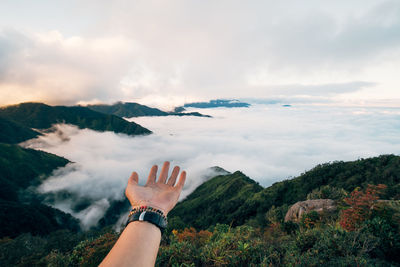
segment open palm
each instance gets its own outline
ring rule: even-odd
[[[176,183],[180,169],[178,166],[174,167],[170,177],[168,179],[168,172],[170,164],[169,162],[165,162],[163,166],[158,180],[156,180],[158,166],[154,165],[151,169],[146,183],[143,187],[138,184],[138,173],[133,172],[128,182],[125,193],[130,202],[132,207],[143,206],[150,206],[159,209],[164,212],[165,216],[176,204],[186,179],[186,171],[182,171],[178,182]]]

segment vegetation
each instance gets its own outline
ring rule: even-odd
[[[312,191],[312,192],[307,194],[307,198],[308,200],[315,199],[331,199],[336,200],[344,198],[348,193],[347,191],[341,188],[340,189],[329,185],[325,185],[313,190]]]
[[[241,219],[236,223],[239,225],[245,223],[246,220],[256,220],[258,224],[262,225],[265,221],[263,215],[273,206],[279,207],[283,205],[291,205],[299,201],[306,200],[308,194],[315,190],[327,185],[347,192],[351,192],[357,187],[365,188],[369,184],[385,184],[388,188],[383,199],[400,199],[400,157],[392,155],[382,155],[382,156],[348,162],[337,162],[322,164],[295,178],[276,183],[255,194],[238,207],[236,212],[232,216]]]
[[[88,108],[79,106],[70,107],[62,106],[51,106],[40,103],[24,103],[16,105],[0,108],[0,116],[16,122],[26,127],[38,129],[49,129],[53,124],[60,123],[64,123],[76,125],[80,128],[87,128],[98,131],[112,131],[118,133],[122,133],[130,135],[148,134],[152,132],[133,122],[129,122],[115,115],[108,115],[94,111]]]
[[[157,259],[156,266],[398,266],[400,262],[400,206],[383,205],[350,231],[343,228],[339,222],[349,214],[341,211],[336,219],[324,218],[324,215],[313,212],[305,215],[301,223],[285,223],[281,221],[262,227],[251,226],[247,224],[235,227],[225,224],[217,224],[204,230],[198,230],[192,227],[172,231],[163,236]],[[3,238],[0,242],[0,265],[7,266],[15,265],[20,266],[84,266],[97,266],[102,260],[117,240],[118,235],[110,230],[100,232],[90,233],[86,236],[66,231],[56,231],[46,237],[37,237],[25,234],[13,239]],[[359,202],[370,194],[369,189],[353,191],[358,192],[347,198]],[[374,195],[375,203],[380,203]]]
[[[21,125],[12,121],[8,120],[5,118],[0,117],[0,143],[16,144],[27,140],[33,138],[37,137],[40,133],[37,132],[27,127]]]
[[[235,226],[247,223],[253,225],[266,226],[265,214],[273,207],[279,207],[281,215],[286,212],[289,205],[317,196],[324,198],[341,199],[357,187],[364,188],[369,184],[385,184],[388,188],[385,194],[384,199],[400,199],[400,157],[392,155],[383,155],[378,157],[350,162],[336,162],[319,165],[311,170],[295,178],[276,183],[264,189],[240,172],[222,176],[218,176],[204,183],[183,201],[179,203],[170,214],[170,222],[173,228],[180,229],[184,227],[194,227],[200,229],[205,229],[218,223],[223,223]],[[223,211],[216,214],[215,211]]]
[[[108,252],[117,239],[117,235],[107,228],[101,231],[77,232],[66,230],[58,230],[44,236],[37,235],[33,235],[29,233],[22,234],[15,238],[11,239],[7,237],[0,239],[0,266],[24,266],[28,267],[35,266],[96,266]]]
[[[182,113],[183,110],[179,109],[172,112],[166,112],[156,108],[152,108],[147,106],[136,103],[132,103],[126,102],[127,103],[119,102],[112,105],[101,104],[97,105],[92,105],[86,106],[95,111],[127,118],[145,116],[167,116],[171,115],[180,116],[192,116],[209,117],[211,116],[201,114],[197,112]]]
[[[21,189],[25,189],[33,185],[37,185],[41,183],[45,177],[49,175],[55,169],[66,165],[69,161],[65,158],[41,151],[30,149],[26,149],[16,145],[2,144],[0,142],[0,199],[14,201],[18,201],[18,193]]]
[[[151,116],[167,116],[168,113],[156,108],[152,108],[147,106],[136,103],[128,103],[118,102],[112,105],[100,104],[96,105],[92,105],[86,106],[95,111],[107,114],[112,114],[121,117],[132,118],[130,117]]]
[[[41,204],[36,194],[31,192],[30,187],[40,184],[55,169],[66,165],[69,161],[64,158],[48,153],[31,149],[25,149],[16,145],[0,144],[0,237],[15,237],[22,233],[43,234],[47,234],[59,229],[68,229],[76,231],[79,228],[77,220],[70,215],[45,205]]]
[[[238,171],[232,174],[217,176],[202,184],[183,201],[179,203],[169,214],[171,227],[177,229],[190,226],[200,229],[205,229],[218,223],[232,224],[236,226],[237,217],[233,216],[238,208],[249,198],[263,189],[260,185],[246,176]]]
[[[392,155],[384,155],[379,157],[348,162],[336,162],[320,165],[296,178],[276,183],[265,189],[240,172],[217,176],[202,184],[169,214],[169,226],[163,238],[157,259],[157,266],[400,266],[400,180],[400,157]],[[30,221],[29,224],[44,225],[48,232],[42,232],[40,227],[30,229],[28,233],[18,233],[9,227],[1,231],[13,234],[2,234],[0,241],[0,266],[97,266],[118,239],[118,234],[106,227],[114,222],[120,212],[125,209],[126,203],[122,201],[114,204],[100,224],[106,228],[83,233],[76,231],[66,223],[61,226],[54,225],[51,220],[55,216],[36,207],[23,206],[0,211],[0,214],[9,214],[15,210],[22,213],[24,218],[29,218],[30,214],[23,214],[28,210],[35,210],[35,214],[43,213],[48,221],[40,216],[34,217],[41,222]],[[289,207],[296,202],[320,197],[334,199],[340,205],[334,214],[318,213],[314,211],[305,214],[298,222],[284,222],[284,217]],[[19,148],[19,154],[32,152]],[[18,223],[18,217],[12,219]],[[16,156],[11,160],[18,160]],[[17,184],[20,189],[25,188]]]
[[[8,237],[13,238],[23,233],[30,233],[34,235],[45,235],[57,230],[64,229],[68,229],[72,231],[79,231],[79,222],[70,215],[59,210],[40,203],[23,204],[19,202],[6,201],[0,200],[0,237]]]

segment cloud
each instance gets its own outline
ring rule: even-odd
[[[0,31],[0,54],[6,54],[0,66],[0,103],[9,104],[21,101],[43,101],[55,104],[61,103],[68,104],[73,104],[80,100],[93,100],[111,96],[110,90],[118,85],[121,74],[129,61],[127,57],[132,49],[127,41],[123,37],[117,36],[102,38],[89,38],[73,37],[67,38],[57,31],[42,33],[28,33],[12,30]],[[124,93],[116,91],[113,100],[124,98]]]
[[[96,224],[108,207],[110,201],[124,199],[123,192],[130,174],[134,170],[139,173],[139,183],[144,184],[150,168],[153,164],[162,164],[164,160],[170,160],[173,165],[179,165],[188,172],[188,178],[182,196],[183,198],[207,178],[214,175],[208,168],[214,166],[219,166],[231,172],[239,170],[264,186],[268,186],[275,182],[292,176],[296,176],[320,163],[337,160],[355,160],[359,158],[391,153],[400,154],[400,129],[398,125],[399,110],[384,108],[346,108],[322,106],[295,106],[288,108],[277,105],[256,105],[249,108],[237,109],[209,109],[206,114],[211,114],[214,118],[188,117],[149,117],[135,118],[134,121],[152,130],[154,134],[148,136],[130,137],[109,132],[101,133],[66,125],[58,125],[58,130],[64,134],[50,133],[25,143],[26,146],[47,151],[65,157],[74,162],[56,171],[39,189],[43,193],[60,192],[69,192],[77,199],[88,199],[92,204],[82,211],[73,213],[74,202],[69,198],[56,201],[55,206],[78,217],[86,228]]]
[[[44,18],[31,18],[27,16],[20,22],[4,14],[5,21],[9,21],[11,26],[0,25],[0,54],[2,58],[0,65],[0,104],[8,104],[27,100],[46,101],[52,104],[90,103],[98,101],[110,103],[120,100],[140,102],[168,107],[195,100],[228,97],[271,97],[271,87],[274,95],[291,94],[299,95],[314,94],[332,97],[332,88],[325,85],[351,85],[359,89],[358,82],[369,83],[369,98],[399,98],[398,90],[399,80],[388,77],[385,73],[395,73],[399,67],[400,51],[400,5],[398,1],[359,0],[350,2],[337,1],[323,4],[319,1],[310,1],[306,4],[294,1],[218,1],[171,1],[164,3],[157,1],[133,1],[119,0],[114,2],[72,1],[65,10],[66,14],[57,18],[56,23],[51,25],[47,19],[51,13],[59,13],[57,5],[51,4],[37,11]],[[363,98],[364,88],[351,96],[355,98]],[[312,90],[305,86],[294,86],[287,92],[286,85],[312,85]],[[4,6],[3,12],[14,11],[9,4]],[[86,17],[91,17],[92,24],[87,22]]]
[[[316,85],[312,84],[307,85],[299,84],[292,84],[272,86],[264,85],[261,89],[273,95],[284,95],[289,96],[292,98],[297,95],[305,95],[309,97],[328,97],[337,95],[341,94],[352,93],[356,92],[364,88],[371,87],[375,86],[377,84],[372,82],[358,81],[343,83],[319,84]],[[256,82],[258,81],[254,81],[254,85],[260,87],[263,85]]]

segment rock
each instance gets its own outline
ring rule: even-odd
[[[321,213],[324,211],[330,212],[334,211],[338,208],[337,207],[334,200],[330,199],[317,199],[313,200],[309,200],[303,201],[298,202],[291,206],[285,216],[285,222],[290,221],[298,222],[304,213],[305,214],[314,211]]]

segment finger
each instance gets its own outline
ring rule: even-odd
[[[167,183],[168,185],[173,186],[174,186],[175,183],[180,170],[179,166],[175,166],[169,179]]]
[[[153,165],[151,169],[146,184],[150,184],[155,183],[158,167],[157,165]]]
[[[183,171],[180,176],[178,183],[177,182],[176,187],[180,189],[181,191],[185,183],[186,177],[186,173],[187,172]]]
[[[136,172],[132,172],[132,173],[128,181],[128,183],[134,184],[138,184],[138,174]]]
[[[164,162],[160,176],[158,182],[161,183],[165,183],[167,178],[170,164],[167,160],[166,162]]]

